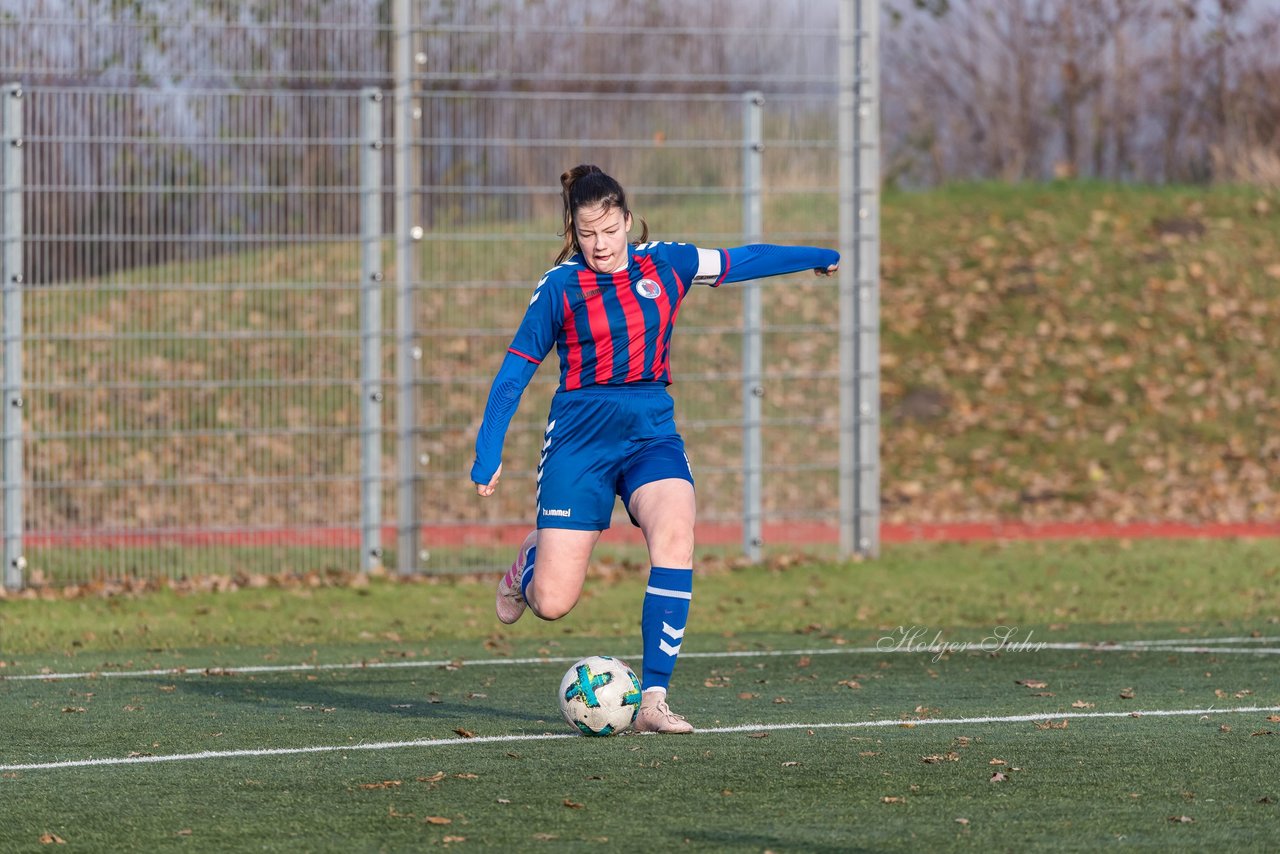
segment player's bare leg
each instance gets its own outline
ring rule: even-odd
[[[532,611],[543,620],[557,620],[569,613],[580,598],[591,556],[601,532],[551,528],[542,528],[539,533],[535,568],[524,589],[524,595]]]
[[[572,609],[580,597],[590,557],[600,533],[560,529],[544,529],[531,532],[522,543],[511,567],[498,583],[495,600],[495,609],[499,620],[506,624],[515,623],[530,605],[535,614],[546,620],[560,619]]]

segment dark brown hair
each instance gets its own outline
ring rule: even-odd
[[[585,206],[599,205],[620,209],[625,217],[631,213],[627,205],[625,191],[619,182],[594,165],[577,165],[561,175],[563,209],[564,243],[555,263],[560,264],[576,253],[581,251],[577,238],[574,220],[577,210]],[[648,225],[641,217],[642,232],[638,242],[643,243],[648,241]]]

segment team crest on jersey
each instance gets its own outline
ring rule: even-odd
[[[643,278],[635,284],[635,289],[639,295],[648,299],[653,300],[657,299],[661,292],[661,287],[659,283],[649,278]]]

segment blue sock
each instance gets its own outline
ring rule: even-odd
[[[693,570],[655,567],[651,569],[642,607],[641,625],[643,652],[642,675],[642,689],[667,688],[681,647],[691,602]]]
[[[528,551],[527,561],[520,580],[520,588],[522,597],[527,597],[527,589],[532,579],[535,564],[536,552],[536,545]]]

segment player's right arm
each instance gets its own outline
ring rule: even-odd
[[[539,362],[508,351],[491,387],[481,425],[476,437],[476,454],[471,471],[471,481],[476,484],[478,494],[486,497],[492,494],[496,487],[501,468],[501,458],[507,430],[524,391],[539,366]]]
[[[551,350],[562,321],[559,299],[552,296],[560,291],[551,280],[553,271],[542,278],[534,292],[525,314],[491,387],[481,425],[476,437],[476,454],[471,471],[471,479],[480,495],[487,497],[493,493],[500,475],[502,452],[507,431],[524,391],[544,358]]]

